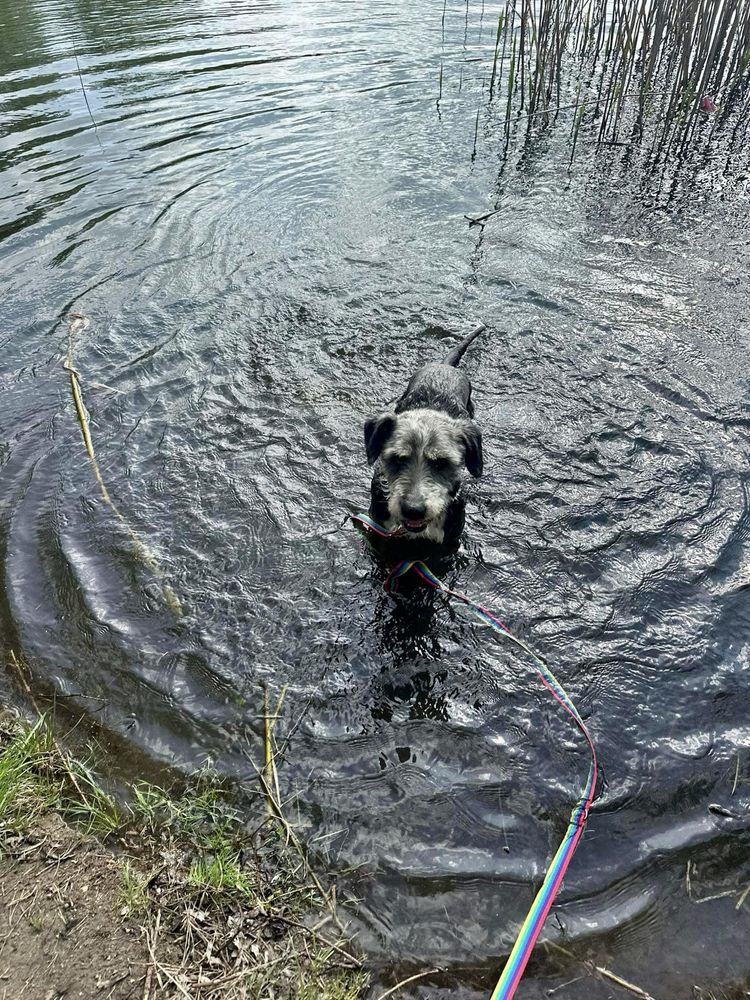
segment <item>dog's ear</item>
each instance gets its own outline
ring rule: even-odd
[[[476,424],[468,420],[463,428],[464,455],[466,468],[473,477],[478,478],[483,473],[483,460],[482,437],[481,432]]]
[[[366,421],[364,431],[365,446],[368,464],[372,465],[379,457],[385,444],[394,431],[396,424],[396,419],[394,415],[386,413],[375,418],[371,418]]]

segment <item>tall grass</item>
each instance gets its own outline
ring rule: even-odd
[[[32,727],[19,727],[14,724],[8,731],[0,722],[0,831],[25,829],[37,815],[48,809],[55,809],[76,822],[87,832],[105,836],[117,829],[121,822],[120,814],[113,797],[103,790],[95,778],[86,761],[74,757],[56,742],[45,719],[39,719]]]
[[[713,116],[712,131],[732,115],[744,134],[750,102],[750,3],[733,0],[507,0],[499,15],[490,88],[490,102],[500,98],[503,77],[507,87],[505,127],[508,132],[524,122],[528,130],[546,127],[564,111],[569,113],[575,145],[582,130],[599,145],[644,146],[655,159],[684,149],[707,116]]]

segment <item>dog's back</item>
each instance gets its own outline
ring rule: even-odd
[[[399,413],[415,409],[435,409],[457,419],[474,417],[474,409],[471,398],[471,382],[457,367],[467,348],[486,327],[482,323],[460,343],[450,351],[443,362],[434,362],[426,364],[416,371],[410,380],[404,393],[395,406],[395,412]]]

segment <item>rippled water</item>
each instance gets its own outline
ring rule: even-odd
[[[222,773],[253,783],[264,685],[288,688],[286,717],[305,716],[291,743],[281,777],[310,841],[337,866],[356,868],[345,884],[359,896],[359,937],[384,981],[435,965],[446,971],[414,987],[414,996],[485,996],[561,833],[586,771],[585,749],[523,663],[458,610],[419,590],[393,599],[382,593],[380,571],[344,515],[367,506],[369,481],[361,443],[363,421],[396,395],[411,369],[482,318],[491,330],[466,358],[485,439],[486,476],[470,491],[464,547],[447,577],[489,604],[550,659],[587,719],[604,767],[604,786],[546,935],[663,998],[691,997],[693,984],[741,982],[747,975],[748,907],[735,911],[736,896],[695,903],[750,882],[749,507],[750,366],[748,208],[742,177],[717,169],[698,175],[668,204],[601,159],[568,170],[565,142],[548,135],[502,171],[501,113],[486,104],[497,14],[477,4],[317,3],[23,2],[0,4],[2,367],[0,526],[2,644],[28,658],[35,684],[154,761],[189,769],[210,756]],[[179,619],[165,606],[161,579],[134,552],[131,536],[102,501],[86,458],[63,364],[71,308],[90,318],[73,345],[103,476],[124,517],[151,551],[184,607]],[[614,989],[559,956],[539,950],[519,997],[609,997]],[[501,207],[481,232],[463,216]]]

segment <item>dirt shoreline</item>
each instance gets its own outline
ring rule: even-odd
[[[7,711],[0,717],[0,1000],[242,1000],[249,997],[272,1000],[362,1000],[369,980],[346,934],[333,892],[323,886],[267,789],[258,789],[258,827],[249,834],[227,791],[208,775],[201,775],[178,797],[147,783],[134,786],[132,802],[122,806],[100,784],[88,761],[71,755],[43,718],[30,723]]]
[[[96,753],[90,760],[70,751],[43,717],[28,723],[18,713],[0,710],[0,1000],[365,1000],[371,980],[346,932],[346,913],[338,909],[335,891],[316,875],[273,793],[275,745],[267,738],[266,768],[258,774],[257,825],[251,832],[234,806],[231,793],[209,774],[198,775],[178,795],[146,782],[135,784],[127,805],[115,800],[95,771]],[[549,945],[546,960],[564,976],[581,970],[632,995],[650,997],[645,990],[565,949]],[[749,983],[693,989],[693,1000],[737,1000],[750,996]],[[740,896],[739,906],[746,902],[750,886]]]
[[[0,997],[6,1000],[54,1000],[101,997],[111,1000],[142,1000],[150,995],[146,983],[150,962],[147,944],[139,927],[123,916],[120,898],[120,862],[109,850],[92,838],[84,838],[52,811],[40,817],[0,864]]]

